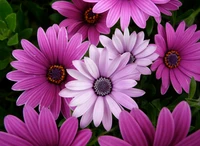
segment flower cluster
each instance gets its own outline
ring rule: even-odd
[[[91,138],[96,137],[96,143],[102,146],[131,146],[135,145],[148,146],[180,146],[185,145],[197,146],[199,143],[200,130],[194,132],[188,136],[192,118],[189,104],[181,98],[180,103],[175,100],[176,106],[171,113],[169,107],[162,107],[161,104],[150,104],[157,107],[158,120],[153,123],[147,111],[144,107],[155,97],[149,97],[149,99],[144,101],[143,99],[148,91],[147,88],[143,88],[148,77],[158,79],[160,89],[159,96],[165,95],[171,91],[178,95],[182,93],[189,94],[191,80],[200,81],[200,43],[198,42],[200,38],[200,31],[197,30],[197,25],[188,26],[185,21],[178,22],[176,28],[169,22],[163,25],[161,23],[163,14],[171,16],[173,11],[178,10],[182,3],[178,0],[74,0],[70,1],[56,1],[52,3],[52,8],[65,17],[58,25],[54,24],[45,31],[40,27],[37,31],[37,45],[25,39],[21,39],[21,45],[23,49],[17,49],[13,50],[12,54],[15,59],[10,64],[15,70],[8,72],[6,78],[17,83],[12,86],[13,91],[23,91],[16,101],[17,106],[24,105],[23,112],[24,122],[14,116],[9,115],[4,118],[4,124],[7,132],[0,132],[0,145],[27,146],[83,146],[88,144]],[[152,36],[154,40],[145,36],[145,32],[141,30],[138,32],[132,29],[138,27],[144,29],[150,17],[153,17],[157,27],[157,32]],[[116,135],[91,135],[99,128],[100,130],[101,123],[104,131],[109,132],[118,128],[121,132]],[[59,129],[56,123],[56,121],[62,119]],[[114,125],[114,123],[119,122],[119,126]],[[38,106],[38,113],[34,110]],[[133,28],[129,26],[134,25]]]

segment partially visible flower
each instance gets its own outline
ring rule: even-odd
[[[159,58],[152,64],[151,68],[154,72],[156,69],[156,78],[159,79],[161,78],[162,80],[161,90],[161,94],[165,94],[167,91],[171,83],[173,87],[178,94],[182,94],[182,87],[186,93],[190,92],[189,91],[189,86],[191,78],[194,77],[195,80],[200,81],[200,43],[196,41],[200,40],[200,31],[195,32],[197,27],[196,25],[193,25],[189,27],[185,30],[185,22],[181,22],[175,32],[174,28],[168,23],[166,23],[166,27],[165,29],[162,25],[158,25],[158,33],[155,37],[155,42],[157,46],[156,53],[159,54]]]
[[[70,110],[66,100],[58,95],[59,91],[64,88],[64,84],[70,80],[72,80],[72,77],[66,73],[66,69],[73,68],[72,61],[79,59],[83,56],[88,49],[89,45],[89,42],[82,42],[82,38],[80,34],[73,35],[69,41],[68,36],[65,28],[63,27],[60,28],[56,25],[52,25],[54,26],[47,28],[46,34],[42,28],[38,29],[37,37],[40,50],[31,43],[30,41],[22,39],[21,43],[24,50],[19,49],[13,51],[13,56],[18,60],[11,62],[12,66],[17,69],[8,73],[7,76],[8,79],[17,82],[12,87],[13,90],[20,91],[24,91],[19,97],[16,103],[19,106],[24,104],[33,107],[39,105],[39,109],[45,107],[49,107],[56,119],[59,115],[61,111],[66,118],[70,116]]]
[[[145,92],[139,89],[133,88],[137,83],[134,79],[134,76],[137,76],[138,72],[135,71],[136,65],[132,64],[127,65],[130,55],[129,53],[125,53],[121,56],[118,57],[113,60],[109,59],[106,49],[97,48],[92,45],[89,50],[90,57],[84,57],[84,62],[80,60],[73,61],[73,64],[77,70],[73,69],[67,69],[68,74],[70,74],[75,80],[69,82],[64,86],[67,87],[60,92],[60,96],[68,98],[74,97],[69,104],[70,106],[75,107],[72,116],[78,117],[82,116],[80,123],[80,126],[83,128],[87,126],[93,120],[95,127],[99,126],[101,122],[106,130],[110,130],[112,123],[112,113],[117,118],[119,118],[119,113],[123,110],[123,106],[128,109],[136,108],[138,107],[137,103],[130,97],[135,97],[142,96]]]
[[[183,4],[178,0],[161,0],[163,1],[157,0],[152,0],[156,5],[160,11],[162,13],[166,15],[170,16],[172,15],[171,11],[174,11],[179,9],[179,7]],[[155,17],[156,20],[159,24],[161,21],[161,16],[159,17]]]
[[[83,1],[94,3],[95,1],[95,4],[93,8],[93,12],[96,13],[102,13],[108,11],[108,14],[106,20],[106,25],[109,27],[111,27],[115,25],[120,18],[120,25],[122,29],[123,30],[128,27],[128,26],[130,22],[130,18],[132,18],[135,23],[141,28],[145,28],[146,26],[146,22],[149,17],[149,16],[158,17],[160,16],[160,12],[152,0],[85,0]]]
[[[99,41],[99,37],[100,33],[104,34],[108,34],[110,31],[110,30],[106,25],[106,20],[107,12],[101,14],[97,14],[92,12],[93,4],[89,3],[83,2],[83,0],[72,0],[72,4],[71,2],[63,1],[59,1],[55,2],[52,4],[52,8],[58,11],[59,13],[67,18],[60,23],[60,26],[67,27],[67,29],[69,33],[69,37],[70,37],[76,33],[78,33],[82,34],[83,38],[84,39],[86,39],[88,37],[89,40],[92,44],[97,45]]]
[[[128,29],[127,27],[124,31],[124,34],[118,29],[115,30],[115,34],[112,37],[112,41],[110,38],[103,35],[100,36],[100,41],[103,46],[108,50],[110,58],[113,59],[123,54],[128,52],[130,55],[129,62],[127,63],[131,64],[135,64],[137,65],[136,69],[142,74],[146,75],[151,74],[151,71],[147,66],[151,65],[154,60],[158,58],[158,54],[155,53],[156,47],[156,45],[154,44],[149,44],[149,40],[144,40],[144,32],[142,31],[137,34],[135,31],[130,34]]]
[[[102,13],[108,11],[108,14],[106,19],[106,23],[108,27],[112,27],[113,26],[117,23],[118,19],[120,19],[120,25],[123,31],[128,26],[130,22],[131,17],[138,27],[143,28],[147,27],[146,26],[146,22],[150,16],[152,16],[160,20],[161,18],[161,12],[165,14],[170,15],[170,11],[172,10],[176,10],[180,7],[181,3],[179,0],[83,0],[87,2],[95,3],[93,10],[94,13]]]
[[[92,134],[90,130],[89,129],[79,130],[78,132],[78,121],[75,117],[71,117],[66,120],[61,126],[59,130],[58,131],[57,126],[54,118],[52,114],[49,109],[45,108],[42,109],[39,115],[38,114],[34,109],[28,106],[25,106],[23,110],[24,122],[17,118],[17,117],[10,115],[6,116],[4,120],[4,124],[7,132],[0,132],[0,145],[3,146],[58,146],[86,146],[86,145],[90,139]]]
[[[119,124],[120,130],[123,140],[116,137],[110,136],[100,136],[98,139],[100,146],[135,146],[133,145],[142,146],[195,146],[199,145],[200,141],[199,136],[200,138],[200,130],[199,130],[188,136],[187,135],[189,131],[190,127],[191,119],[191,113],[189,105],[185,101],[181,101],[175,108],[172,113],[165,107],[161,109],[158,119],[157,123],[156,130],[151,122],[147,116],[139,109],[133,109],[129,114],[126,110],[121,112],[119,118]]]

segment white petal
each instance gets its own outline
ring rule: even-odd
[[[104,98],[103,100],[104,97],[99,96],[99,98],[98,96],[94,107],[93,116],[93,121],[95,126],[98,127],[100,124],[103,118],[104,114]]]
[[[83,90],[91,88],[93,85],[91,82],[86,82],[75,80],[69,82],[64,86],[70,90]]]
[[[96,80],[98,78],[100,74],[99,73],[98,67],[97,66],[93,60],[87,57],[85,57],[84,60],[86,66],[91,76],[93,76]]]

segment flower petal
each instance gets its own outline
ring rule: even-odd
[[[93,117],[93,121],[95,126],[98,127],[100,124],[104,116],[104,97],[98,96],[96,102],[94,106]]]
[[[86,129],[82,130],[78,131],[78,132],[73,142],[70,146],[83,146],[87,145],[87,144],[89,141],[92,135],[92,133],[90,129]]]
[[[100,136],[98,139],[98,141],[100,145],[101,146],[131,146],[131,144],[130,144],[125,141],[115,137],[111,136]]]

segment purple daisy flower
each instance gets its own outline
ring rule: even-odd
[[[71,117],[66,120],[61,126],[59,130],[58,131],[57,126],[55,120],[55,119],[49,109],[45,108],[42,109],[39,115],[38,114],[34,109],[28,106],[25,106],[23,112],[24,119],[25,123],[16,117],[11,115],[6,116],[4,120],[5,130],[6,128],[7,133],[5,132],[1,132],[0,130],[0,145],[3,146],[58,146],[85,146],[91,138],[92,134],[91,130],[87,129],[82,130],[78,131],[78,121],[75,117]]]
[[[161,90],[161,94],[165,94],[167,91],[169,87],[170,83],[174,86],[173,87],[178,94],[182,94],[182,87],[186,93],[190,92],[189,91],[189,86],[191,78],[194,77],[195,80],[200,81],[200,43],[196,41],[200,40],[200,31],[195,32],[197,26],[193,25],[189,27],[185,30],[185,22],[181,22],[175,32],[174,28],[168,23],[166,23],[166,27],[165,29],[162,25],[158,25],[158,33],[155,37],[155,42],[157,46],[156,54],[157,53],[159,54],[159,58],[152,64],[151,68],[154,72],[156,69],[156,78],[159,79],[161,78],[162,80]]]
[[[188,136],[187,135],[189,131],[190,127],[191,119],[191,113],[190,108],[187,102],[181,101],[175,108],[172,113],[168,109],[164,107],[160,112],[157,123],[156,130],[151,122],[147,116],[139,109],[134,109],[129,113],[126,111],[121,111],[119,118],[119,124],[120,130],[123,140],[116,137],[110,136],[100,136],[98,140],[100,146],[114,146],[112,145],[119,146],[131,146],[135,145],[140,146],[189,146],[195,146],[199,145],[200,141],[199,136],[200,138],[200,130],[199,130]]]
[[[123,30],[128,27],[128,26],[130,22],[130,18],[132,18],[135,23],[141,28],[145,28],[146,26],[146,22],[150,15],[151,16],[158,17],[160,16],[160,12],[159,10],[154,3],[150,0],[105,0],[84,0],[84,1],[93,3],[94,2],[96,3],[93,8],[93,12],[96,13],[100,13],[108,11],[108,14],[106,19],[106,23],[108,27],[110,27],[114,26],[117,22],[120,17],[120,25],[122,29]]]
[[[142,32],[142,31],[137,34],[135,31],[130,34],[128,28],[126,28],[123,35],[119,29],[115,29],[115,33],[112,37],[112,41],[110,38],[103,35],[100,36],[100,41],[103,46],[108,50],[110,58],[113,59],[123,54],[128,52],[130,54],[130,58],[128,63],[136,64],[137,65],[136,69],[140,72],[139,73],[146,75],[151,74],[151,71],[147,66],[151,65],[153,61],[157,59],[158,55],[159,54],[154,53],[156,49],[156,45],[154,44],[149,44],[149,40],[144,40],[144,32]]]
[[[108,11],[108,14],[106,19],[106,23],[108,27],[111,27],[115,25],[119,18],[120,18],[120,24],[123,31],[128,26],[130,22],[131,17],[138,27],[142,28],[146,28],[146,21],[148,20],[149,16],[152,16],[156,18],[160,18],[161,16],[160,12],[166,14],[166,12],[169,16],[169,10],[176,10],[179,5],[180,2],[177,0],[85,0],[83,1],[94,3],[96,3],[93,8],[93,12],[96,13],[102,13]]]
[[[59,1],[55,2],[52,4],[52,8],[58,11],[59,13],[67,18],[60,23],[60,26],[67,27],[67,30],[69,34],[69,38],[76,33],[79,33],[83,35],[83,39],[85,39],[88,37],[89,40],[92,44],[97,45],[99,41],[99,37],[100,33],[105,34],[109,34],[110,30],[106,25],[106,20],[107,12],[101,14],[97,14],[92,12],[93,4],[84,2],[81,0],[72,0],[72,4],[71,2],[63,1]]]
[[[88,49],[89,45],[89,42],[82,43],[82,38],[80,34],[77,34],[71,37],[71,38],[68,42],[68,38],[66,30],[64,27],[60,28],[56,25],[52,25],[54,26],[47,28],[46,34],[42,28],[38,28],[38,32],[37,36],[40,50],[27,40],[22,40],[21,42],[23,50],[18,49],[13,51],[13,56],[18,60],[11,62],[12,66],[18,70],[9,72],[7,75],[8,80],[17,81],[12,87],[13,90],[20,91],[24,91],[19,97],[16,103],[19,106],[24,104],[30,106],[34,108],[39,104],[39,110],[43,107],[49,107],[56,119],[59,115],[61,111],[66,118],[70,116],[70,110],[66,100],[58,95],[59,91],[64,88],[64,84],[70,80],[72,80],[72,77],[66,73],[66,69],[73,68],[72,61],[79,59],[83,56]]]
[[[163,1],[159,0],[152,0],[156,5],[160,11],[162,13],[166,15],[170,16],[172,15],[171,11],[174,11],[179,9],[179,7],[183,4],[178,0],[161,0]],[[155,17],[156,20],[159,24],[161,21],[161,16],[159,17]]]
[[[99,126],[101,122],[106,130],[110,130],[112,123],[112,113],[117,118],[119,118],[119,114],[123,109],[123,107],[128,108],[126,109],[138,108],[137,103],[130,97],[135,97],[142,96],[145,92],[139,89],[133,88],[137,83],[133,78],[139,73],[133,69],[137,66],[134,64],[127,65],[130,55],[126,53],[112,60],[109,59],[107,53],[106,49],[96,48],[93,44],[89,50],[90,58],[86,57],[84,58],[84,62],[80,60],[73,61],[73,64],[77,70],[73,69],[67,69],[68,74],[77,79],[69,82],[64,86],[67,87],[60,92],[60,96],[69,98],[74,97],[69,104],[70,106],[75,107],[73,112],[73,116],[78,117],[82,116],[80,123],[80,125],[83,129],[85,127],[93,120],[95,127]]]

